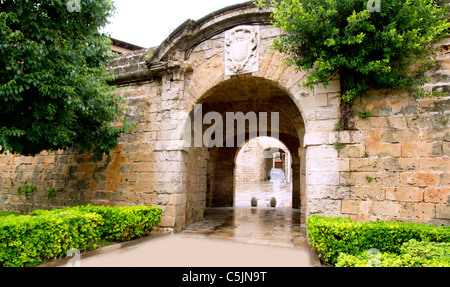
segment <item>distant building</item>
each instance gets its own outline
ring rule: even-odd
[[[144,49],[145,48],[132,44],[119,40],[112,38],[111,37],[112,42],[113,42],[111,46],[113,52],[116,52],[117,54],[121,54],[138,50]]]

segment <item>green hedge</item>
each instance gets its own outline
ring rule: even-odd
[[[60,209],[54,209],[50,211],[42,210],[36,210],[32,212],[32,216],[12,216],[0,217],[0,267],[10,267],[35,266],[50,259],[57,257],[64,257],[69,249],[76,248],[82,252],[97,248],[96,242],[103,239],[124,241],[145,236],[160,222],[162,213],[161,208],[144,206],[130,207],[88,206],[83,206]]]
[[[65,209],[54,209],[50,211],[38,210],[33,212],[35,215],[49,212],[54,213],[62,212],[65,210],[74,210],[82,212],[93,213],[99,214],[103,218],[104,222],[103,226],[100,227],[103,239],[118,241],[127,241],[135,238],[139,238],[148,235],[156,225],[160,222],[162,214],[161,208],[157,207],[142,206],[126,207],[94,206],[91,205],[72,207]]]
[[[0,219],[0,267],[9,267],[35,266],[49,259],[64,256],[69,249],[75,248],[83,252],[89,250],[97,248],[96,242],[100,239],[100,231],[98,227],[102,225],[103,221],[102,217],[94,213],[83,213],[76,211],[67,211],[56,214],[47,214],[39,216],[8,216]]]
[[[408,267],[450,267],[450,243],[444,242],[439,243],[433,242],[427,242],[425,241],[419,242],[413,239],[402,245],[400,254],[375,252],[367,252],[357,255],[352,255],[344,253],[340,254],[336,263],[336,267]]]
[[[310,239],[311,245],[319,254],[324,261],[334,264],[336,264],[338,259],[339,254],[344,253],[353,255],[357,255],[366,252],[372,248],[376,248],[381,252],[400,254],[402,245],[412,239],[420,241],[439,242],[450,242],[450,227],[438,226],[427,224],[400,222],[372,221],[363,223],[359,222],[355,222],[347,218],[329,218],[321,216],[310,216],[307,221],[307,228]]]

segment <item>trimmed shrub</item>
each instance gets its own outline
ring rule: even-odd
[[[344,253],[352,255],[357,255],[374,248],[378,249],[380,252],[400,254],[402,245],[412,239],[420,241],[439,242],[450,242],[450,227],[437,226],[426,224],[399,222],[374,221],[368,222],[355,222],[347,218],[331,218],[320,216],[310,216],[307,221],[307,227],[308,233],[312,247],[316,250],[324,261],[334,264],[336,264],[339,254]]]
[[[103,239],[119,241],[125,241],[142,237],[148,235],[161,220],[162,212],[161,208],[157,207],[142,206],[126,207],[120,207],[98,206],[87,205],[74,208],[83,212],[93,212],[101,215],[104,220],[104,224],[102,228]]]
[[[68,210],[57,214],[47,213],[40,216],[8,216],[0,219],[0,267],[12,267],[35,266],[49,259],[57,257],[65,256],[66,251],[73,248],[83,251],[91,250],[97,248],[96,242],[100,239],[100,233],[98,228],[103,222],[102,217],[94,213],[86,213],[73,210]]]
[[[104,221],[103,225],[100,227],[102,239],[118,241],[125,241],[142,237],[148,235],[161,220],[162,212],[161,208],[157,207],[144,206],[122,207],[99,206],[88,205],[84,206],[71,207],[66,209],[54,209],[50,211],[38,210],[32,212],[35,215],[50,213],[59,213],[65,210],[75,210],[80,212],[95,213],[101,216]]]
[[[439,243],[433,242],[427,242],[425,241],[419,242],[413,239],[402,245],[400,254],[368,252],[357,255],[352,255],[344,253],[340,253],[335,267],[450,267],[450,243],[444,242]]]

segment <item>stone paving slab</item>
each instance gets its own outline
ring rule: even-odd
[[[182,232],[176,234],[168,233],[162,234],[153,232],[149,237],[105,247],[81,255],[80,266],[85,267],[320,267],[320,262],[317,256],[307,243],[305,231],[298,222],[300,214],[298,210],[284,208],[272,209],[260,208],[256,209],[244,208],[216,208],[207,210],[205,219],[191,225]],[[59,266],[64,267],[71,258],[67,258],[62,260],[54,261],[40,266]]]

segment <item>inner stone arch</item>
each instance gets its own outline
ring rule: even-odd
[[[300,208],[306,202],[305,183],[305,159],[300,157],[298,151],[303,145],[303,138],[305,134],[305,126],[302,115],[288,93],[272,81],[248,75],[241,75],[222,82],[208,91],[191,111],[189,121],[191,126],[186,129],[191,131],[191,146],[187,152],[187,168],[188,172],[186,186],[186,225],[199,220],[207,207],[235,207],[235,193],[236,189],[235,172],[235,161],[237,153],[249,139],[261,136],[273,137],[279,139],[290,152],[291,157],[290,164],[292,188],[292,208]],[[212,118],[219,118],[223,127],[223,136],[219,139],[211,131],[216,123]],[[195,135],[196,127],[198,132],[198,122],[194,119],[202,119],[201,130],[202,145],[196,145],[195,140],[201,137]],[[244,125],[239,125],[237,120],[228,118],[240,114],[244,117],[243,121]],[[198,179],[205,181],[203,187],[199,188]],[[261,129],[261,124],[266,122],[266,130]],[[271,124],[277,121],[278,126]],[[252,119],[258,122],[252,124]]]
[[[292,162],[291,153],[287,147],[280,141],[276,139],[268,137],[257,137],[247,141],[238,151],[235,158],[235,194],[234,207],[248,207],[252,206],[251,202],[254,197],[258,207],[279,207],[291,208],[293,200],[292,195]],[[275,198],[275,206],[270,205],[271,198]]]

